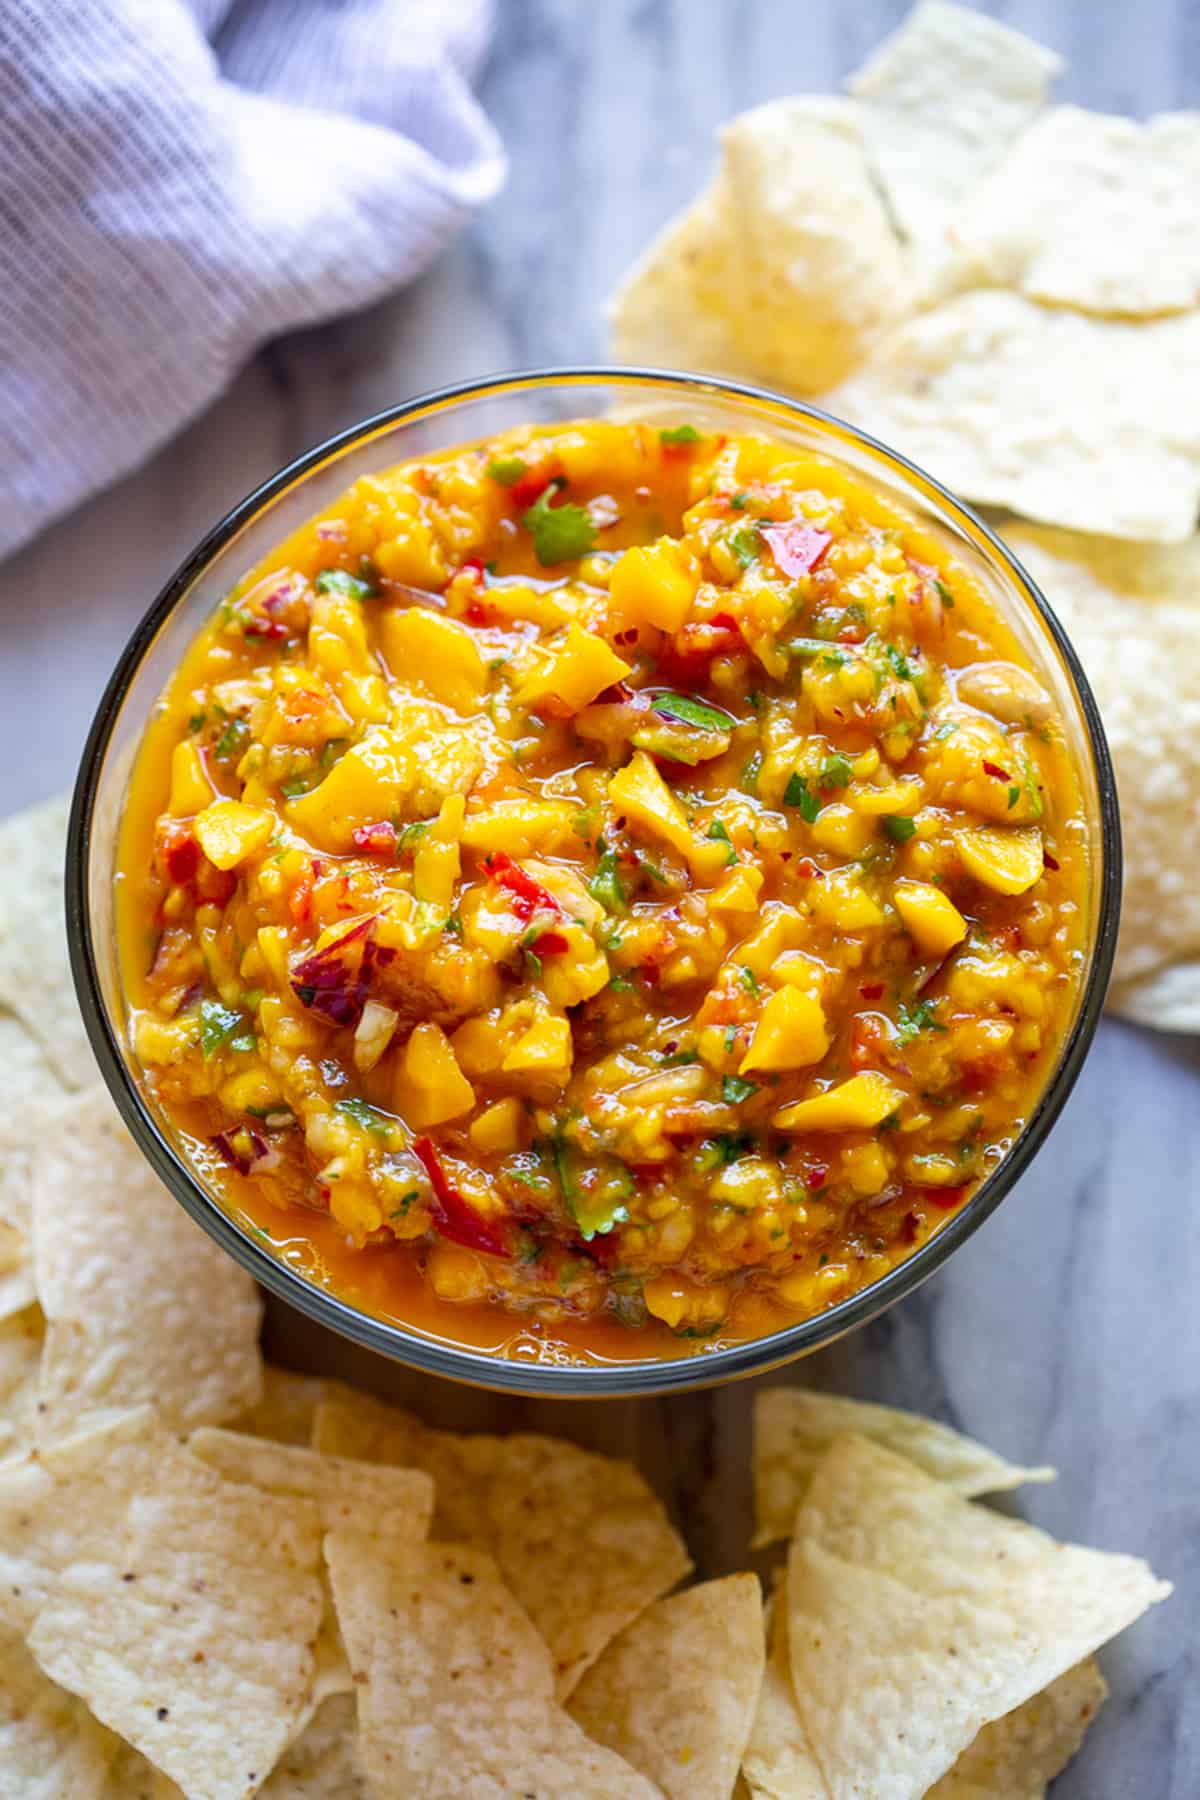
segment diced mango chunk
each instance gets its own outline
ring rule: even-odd
[[[860,857],[873,839],[875,830],[874,821],[840,800],[824,805],[811,827],[812,840],[819,847],[847,857]]]
[[[522,1111],[520,1103],[515,1097],[508,1097],[489,1106],[469,1125],[468,1136],[475,1149],[484,1154],[503,1154],[516,1150],[521,1142]]]
[[[563,801],[528,799],[498,801],[471,814],[463,825],[461,841],[467,848],[483,853],[499,851],[518,857],[539,851],[551,854],[574,837],[573,822],[579,808]]]
[[[172,753],[168,810],[174,817],[188,817],[200,812],[214,800],[214,791],[197,748],[189,738],[177,743]]]
[[[879,1072],[868,1071],[857,1074],[828,1091],[784,1107],[772,1117],[772,1125],[777,1129],[787,1131],[850,1131],[872,1129],[897,1109],[903,1099],[903,1092]]]
[[[884,922],[885,914],[861,883],[861,877],[857,869],[844,869],[830,872],[824,879],[812,882],[809,902],[816,917],[843,931],[854,931],[880,925]]]
[[[275,829],[275,815],[268,809],[249,806],[239,801],[221,800],[208,805],[195,819],[196,836],[206,857],[220,870],[230,870],[268,843]]]
[[[505,1074],[539,1076],[563,1086],[570,1074],[573,1058],[573,1045],[570,1024],[562,1015],[546,1014],[536,1020],[504,1056],[501,1067]]]
[[[468,628],[440,613],[420,607],[385,609],[379,615],[379,639],[389,668],[396,679],[417,685],[433,698],[463,713],[475,712],[487,687],[487,671],[474,638]]]
[[[1044,869],[1042,836],[1039,828],[1030,826],[1007,829],[995,826],[973,826],[960,829],[954,836],[961,862],[967,872],[992,890],[1008,895],[1016,895],[1026,892],[1040,879]]]
[[[459,844],[464,822],[465,800],[461,793],[446,796],[432,829],[419,840],[413,863],[413,891],[418,900],[432,905],[447,913],[452,909],[455,884],[461,873],[461,858]]]
[[[625,678],[632,670],[604,640],[572,622],[567,627],[563,637],[526,677],[516,692],[517,703],[524,707],[536,707],[543,701],[552,700],[556,710],[574,712],[589,704],[605,688]]]
[[[405,1048],[397,1073],[396,1096],[397,1108],[414,1128],[422,1130],[460,1116],[470,1110],[475,1102],[474,1090],[462,1072],[453,1049],[441,1028],[433,1022],[423,1022],[414,1029]]]
[[[829,1049],[830,1040],[822,1007],[816,996],[797,987],[787,986],[773,993],[764,1007],[748,1051],[739,1066],[742,1074],[754,1071],[781,1071],[810,1066],[820,1061]]]
[[[666,785],[657,767],[644,751],[636,751],[630,761],[611,778],[608,793],[611,805],[646,832],[659,838],[682,855],[697,875],[712,875],[725,866],[729,846],[721,841],[696,837],[679,803]]]
[[[303,835],[325,851],[346,852],[352,849],[355,828],[392,818],[401,810],[404,797],[419,777],[412,752],[391,732],[375,729],[345,752],[317,787],[288,803],[288,816]]]
[[[604,953],[595,943],[589,932],[576,923],[560,928],[559,934],[567,940],[568,950],[544,957],[541,977],[547,997],[552,1005],[563,1009],[578,1004],[600,992],[610,979],[609,963]]]
[[[729,1289],[719,1285],[702,1286],[684,1277],[666,1273],[652,1277],[644,1283],[643,1293],[648,1312],[662,1320],[672,1329],[706,1327],[719,1324],[724,1318],[729,1304]]]
[[[967,921],[944,892],[931,883],[903,879],[896,882],[892,891],[892,899],[906,927],[921,951],[930,956],[943,956],[966,936],[968,929]]]
[[[764,877],[761,870],[745,865],[740,865],[731,871],[712,893],[708,902],[710,912],[751,913],[756,912]]]
[[[652,545],[635,547],[626,551],[612,567],[609,592],[614,611],[634,623],[647,623],[669,633],[677,632],[687,617],[699,583],[699,572],[694,560],[675,539],[664,537]]]

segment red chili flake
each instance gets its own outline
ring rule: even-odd
[[[1051,854],[1048,850],[1043,849],[1043,863],[1046,868],[1052,871],[1057,872],[1060,868],[1060,864]]]
[[[866,632],[865,627],[851,623],[840,628],[837,634],[837,642],[856,645],[865,641]]]
[[[797,860],[795,872],[805,879],[812,879],[823,878],[824,870],[810,858],[802,857]]]
[[[422,1136],[413,1140],[412,1149],[425,1168],[433,1190],[435,1205],[435,1226],[441,1236],[471,1249],[510,1259],[512,1253],[504,1236],[467,1201],[460,1191],[449,1179],[430,1137]]]
[[[860,986],[860,993],[863,998],[872,1001],[880,998],[884,992],[884,983],[869,983]]]
[[[810,1190],[816,1190],[825,1184],[829,1173],[828,1165],[816,1164],[807,1171],[804,1178],[807,1186]]]
[[[356,828],[352,834],[354,846],[366,854],[391,856],[395,854],[398,840],[395,826],[389,821],[376,821],[367,825]]]
[[[738,621],[733,613],[726,611],[720,611],[712,616],[709,622],[712,626],[730,630],[738,631]]]
[[[982,765],[984,772],[992,778],[1008,783],[1012,781],[1012,777],[1004,768],[984,759]]]
[[[561,917],[562,909],[550,891],[532,878],[504,852],[495,852],[484,859],[482,866],[492,880],[513,895],[513,911],[519,919],[528,920],[536,909],[543,908]]]
[[[762,536],[769,545],[777,566],[782,573],[793,578],[798,578],[809,573],[818,566],[833,541],[831,534],[815,527],[795,524],[780,524],[760,528]]]
[[[489,616],[489,608],[479,601],[473,601],[468,604],[463,615],[466,623],[473,626],[481,626],[486,624]]]
[[[569,948],[568,940],[560,931],[545,931],[538,936],[531,947],[538,957],[547,957],[566,953]]]
[[[456,579],[465,576],[481,586],[485,585],[485,569],[483,561],[478,557],[471,557],[464,560],[452,579]]]
[[[519,512],[532,506],[554,479],[552,471],[548,468],[529,471],[508,490],[514,506]]]
[[[921,1191],[923,1200],[942,1210],[951,1210],[958,1206],[967,1193],[969,1183],[957,1186],[925,1189]]]

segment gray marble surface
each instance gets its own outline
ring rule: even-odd
[[[140,473],[90,503],[0,570],[0,813],[55,791],[71,778],[92,707],[125,635],[181,556],[226,506],[299,449],[367,412],[448,380],[501,368],[602,356],[602,301],[631,255],[707,174],[715,126],[732,111],[784,92],[828,89],[905,10],[899,0],[498,0],[502,24],[484,95],[511,148],[509,188],[431,275],[386,305],[264,349],[223,400]],[[1142,1553],[1177,1584],[1176,1597],[1131,1631],[1104,1658],[1114,1695],[1055,1800],[1195,1800],[1200,1793],[1200,1737],[1194,1622],[1200,1598],[1200,1244],[1191,1208],[1200,1202],[1200,1047],[1108,1022],[1050,1144],[995,1217],[936,1279],[881,1321],[803,1367],[803,1378],[932,1412],[1022,1460],[1057,1464],[1059,1483],[1018,1497],[1025,1516],[1080,1541]],[[421,1406],[450,1421],[519,1418],[639,1457],[669,1495],[706,1572],[734,1566],[745,1552],[749,1388],[627,1406],[506,1403],[423,1384]],[[999,0],[985,9],[1040,36],[1071,59],[1065,95],[1087,105],[1137,113],[1200,102],[1200,5],[1191,0]],[[324,1362],[330,1348],[277,1313],[271,1324],[276,1347],[302,1364]],[[374,1386],[414,1390],[379,1364],[359,1368]]]

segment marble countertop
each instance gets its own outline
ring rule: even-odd
[[[53,792],[71,780],[93,706],[124,638],[180,558],[227,506],[300,449],[374,409],[447,381],[502,368],[603,358],[603,296],[652,231],[705,180],[715,127],[733,111],[783,92],[828,89],[906,10],[902,0],[607,0],[499,0],[501,30],[484,96],[511,149],[508,189],[426,279],[378,309],[268,346],[213,409],[139,473],[88,504],[0,570],[0,814]],[[1068,1108],[1037,1161],[996,1215],[938,1276],[879,1322],[803,1365],[803,1379],[930,1412],[1024,1462],[1057,1464],[1060,1481],[1018,1497],[1024,1516],[1078,1541],[1145,1554],[1178,1591],[1104,1656],[1113,1696],[1055,1800],[1193,1800],[1200,1791],[1200,1733],[1193,1623],[1200,1600],[1200,1243],[1190,1211],[1200,1199],[1200,1045],[1105,1022]],[[675,1505],[701,1569],[714,1574],[743,1559],[748,1503],[749,1387],[625,1405],[507,1401],[421,1382],[417,1403],[451,1423],[523,1421],[639,1458]],[[1070,59],[1067,98],[1133,114],[1200,103],[1200,4],[1192,0],[996,0],[985,9],[1054,45]],[[278,1310],[270,1323],[275,1351],[311,1367],[330,1347]],[[411,1396],[419,1390],[403,1372],[338,1351],[371,1386]]]

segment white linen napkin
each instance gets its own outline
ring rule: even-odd
[[[469,88],[490,36],[491,0],[37,0],[4,0],[0,8],[0,555],[21,544],[59,512],[133,468],[212,399],[260,341],[283,331],[368,304],[425,267],[474,207],[495,193],[505,177],[504,151]]]

